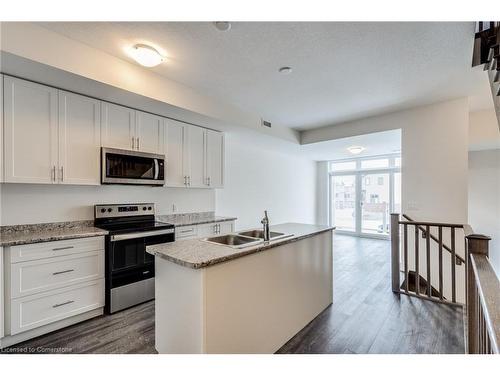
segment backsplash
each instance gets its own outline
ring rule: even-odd
[[[4,226],[9,225],[29,224],[87,220],[94,220],[93,205],[98,204],[127,203],[155,203],[157,215],[168,215],[182,213],[205,212],[215,212],[215,194],[213,189],[195,189],[114,185],[110,186],[81,186],[59,185],[11,184],[0,184],[1,202],[1,217],[0,225]]]

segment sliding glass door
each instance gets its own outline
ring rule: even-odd
[[[391,155],[386,157],[357,159],[330,163],[330,224],[335,226],[338,232],[377,237],[388,237],[389,231],[390,213],[400,211],[401,182],[400,161],[399,155]]]

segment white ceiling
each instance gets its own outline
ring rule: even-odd
[[[311,159],[316,161],[329,160],[338,160],[356,157],[368,157],[401,152],[401,129],[380,132],[321,142],[312,144],[302,145],[301,151]],[[351,146],[361,146],[366,149],[358,155],[353,155],[346,149]]]
[[[271,121],[274,126],[284,126],[300,130],[313,128],[469,95],[472,111],[492,107],[486,74],[480,69],[471,69],[471,58],[474,27],[472,22],[452,23],[350,23],[328,22],[321,23],[291,22],[280,23],[253,22],[233,23],[229,32],[220,32],[210,22],[82,23],[59,23],[41,23],[44,27],[107,52],[120,58],[131,61],[123,51],[125,47],[138,43],[149,43],[164,51],[168,58],[168,62],[152,69],[160,75],[187,85],[202,93],[227,102]],[[293,67],[291,75],[281,75],[276,71],[283,66]]]

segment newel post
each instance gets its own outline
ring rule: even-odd
[[[476,307],[479,302],[477,292],[475,276],[473,268],[471,265],[470,258],[472,254],[487,256],[489,255],[489,242],[491,238],[487,236],[479,234],[473,234],[466,236],[467,242],[466,256],[467,266],[467,307],[468,329],[467,342],[469,354],[479,353],[479,318],[477,315]]]
[[[401,282],[400,281],[400,232],[399,227],[400,215],[397,213],[391,213],[391,265],[392,287],[392,291],[399,294]]]

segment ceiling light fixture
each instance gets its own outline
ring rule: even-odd
[[[279,70],[279,73],[286,75],[291,73],[292,72],[292,68],[287,66],[283,67],[282,66]]]
[[[220,31],[221,31],[225,32],[231,29],[231,23],[226,21],[216,21],[218,22],[214,22],[215,27]]]
[[[164,61],[165,59],[156,49],[148,45],[142,44],[136,44],[130,49],[130,53],[133,59],[138,63],[146,67],[153,67],[158,65]]]
[[[347,148],[347,149],[350,153],[354,155],[358,155],[359,154],[365,150],[365,148],[361,146],[351,146]]]

